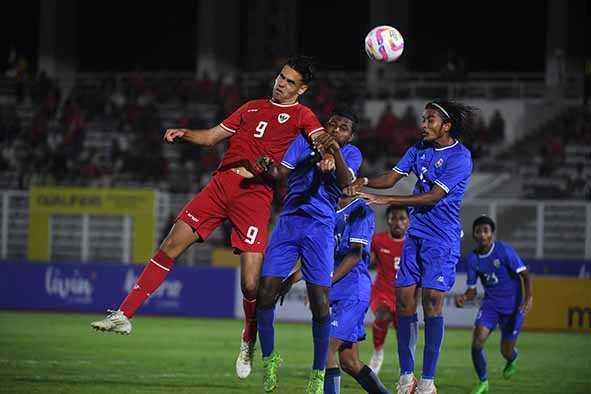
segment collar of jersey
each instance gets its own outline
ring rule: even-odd
[[[434,148],[434,150],[439,151],[445,150],[453,147],[458,144],[458,140],[454,140],[456,141],[452,144],[451,145],[440,148]]]
[[[343,207],[337,210],[336,213],[339,213],[343,211],[349,207],[356,202],[360,200],[361,199],[357,198],[353,200],[350,203]]]
[[[489,257],[492,253],[495,247],[496,242],[493,242],[492,246],[489,252],[483,255],[478,254],[478,257],[483,258]]]
[[[295,103],[291,104],[282,104],[276,103],[271,100],[268,101],[273,105],[281,107],[290,107],[295,106],[299,104],[300,103],[296,101]]]

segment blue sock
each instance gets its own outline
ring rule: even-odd
[[[473,364],[480,381],[484,381],[487,380],[487,365],[486,354],[484,348],[478,349],[472,347],[472,358]]]
[[[267,357],[272,354],[274,348],[274,306],[273,308],[263,309],[257,308],[256,314],[257,320],[257,326],[261,348],[262,353],[263,357]]]
[[[325,372],[324,387],[324,394],[340,394],[340,387],[341,377],[340,370],[337,366],[337,368],[327,368]]]
[[[398,351],[400,370],[400,375],[410,374],[414,372],[414,356],[418,334],[418,320],[416,312],[414,315],[406,316],[398,316],[398,327],[397,331]]]
[[[330,328],[330,317],[329,315],[320,321],[317,321],[313,319],[312,324],[314,351],[313,369],[320,370],[325,369],[327,355],[328,351]]]
[[[444,318],[441,316],[426,318],[425,321],[425,342],[423,358],[423,367],[422,378],[427,379],[434,379],[436,371],[436,368],[444,335]]]
[[[390,394],[386,388],[375,374],[369,367],[365,365],[362,369],[357,376],[353,376],[354,378],[359,384],[367,393],[378,394]]]

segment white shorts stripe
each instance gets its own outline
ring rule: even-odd
[[[162,269],[166,271],[170,271],[170,269],[161,265],[162,264],[157,263],[154,259],[150,259],[150,262],[153,263]]]
[[[282,161],[281,164],[282,165],[287,168],[292,170],[295,169],[295,168],[296,167],[291,164],[285,161]]]

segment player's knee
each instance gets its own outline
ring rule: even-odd
[[[342,370],[348,374],[352,376],[356,376],[358,374],[362,367],[360,367],[360,361],[351,356],[350,352],[344,352],[339,354],[339,363]]]
[[[484,343],[485,341],[481,338],[473,338],[472,345],[472,350],[479,351],[484,347]]]
[[[257,297],[259,283],[258,278],[243,278],[241,282],[241,288],[243,296],[248,299],[253,299]]]
[[[257,299],[257,306],[262,309],[272,307],[275,301],[274,296],[273,286],[269,283],[263,281],[259,287],[256,297]]]
[[[432,317],[441,315],[442,311],[442,298],[438,294],[429,292],[430,293],[423,294],[422,303],[423,309],[426,317]]]
[[[328,303],[319,303],[311,307],[312,315],[313,315],[313,319],[318,322],[322,322],[328,319],[329,319],[330,312]]]
[[[391,321],[392,321],[392,315],[387,309],[383,308],[378,308],[376,311],[376,320]]]

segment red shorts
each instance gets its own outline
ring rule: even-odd
[[[396,303],[395,290],[394,286],[390,286],[384,285],[380,283],[374,283],[371,290],[370,309],[375,313],[380,306],[387,308],[392,315],[393,319],[392,323],[394,327],[397,327],[396,320]]]
[[[232,226],[231,241],[232,247],[244,252],[264,252],[267,242],[268,229],[273,191],[269,185],[263,183],[257,178],[247,179],[230,170],[216,173],[208,184],[188,202],[176,218],[183,221],[193,228],[202,240],[206,240],[211,233],[225,220],[229,220]]]

